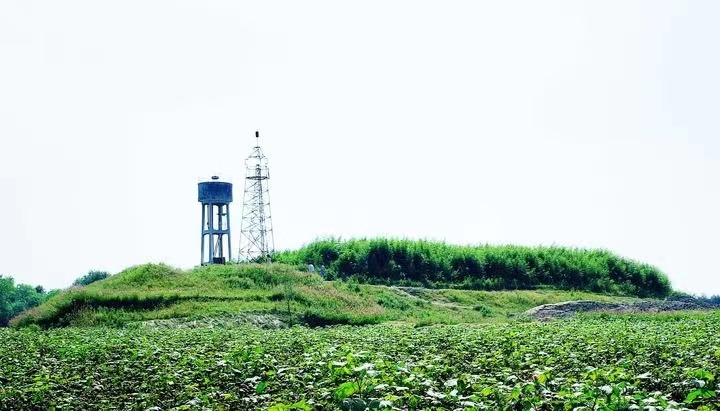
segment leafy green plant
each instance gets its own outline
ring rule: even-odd
[[[515,323],[474,326],[440,325],[416,328],[400,326],[338,326],[319,328],[294,327],[280,330],[265,330],[249,327],[184,329],[84,328],[0,330],[0,410],[43,409],[111,409],[255,409],[288,410],[338,409],[353,410],[378,409],[618,410],[719,409],[717,378],[720,367],[720,312],[680,314],[681,320],[668,321],[661,316],[637,315],[594,317],[551,323]]]

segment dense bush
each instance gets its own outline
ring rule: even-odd
[[[277,252],[274,261],[292,264],[305,264],[312,263],[317,267],[326,267],[331,276],[345,277],[350,276],[373,283],[388,284],[420,285],[428,287],[450,287],[483,290],[553,288],[650,297],[666,297],[672,289],[666,276],[654,267],[625,259],[604,250],[590,250],[555,247],[483,246],[454,246],[435,242],[388,239],[361,239],[345,241],[333,239],[315,241],[297,250]]]
[[[15,285],[12,277],[0,276],[0,327],[4,327],[8,325],[10,318],[27,309],[37,306],[46,300],[48,295],[42,286],[33,287],[25,284],[19,284]]]
[[[110,275],[109,273],[102,271],[90,271],[85,275],[76,279],[73,283],[74,286],[85,286],[97,281],[99,281],[109,277]]]

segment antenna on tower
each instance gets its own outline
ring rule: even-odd
[[[260,148],[259,139],[259,131],[255,131],[256,145],[245,162],[246,168],[246,174],[241,227],[239,255],[240,261],[258,261],[269,262],[274,251],[274,241],[269,196],[269,171],[267,159]]]

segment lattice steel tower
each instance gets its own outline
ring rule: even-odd
[[[274,243],[269,195],[269,171],[267,159],[264,155],[259,144],[259,132],[255,131],[256,145],[245,162],[246,166],[246,175],[242,215],[239,260],[244,261],[258,261],[269,262],[274,251]]]

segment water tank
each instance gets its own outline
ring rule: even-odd
[[[198,201],[202,203],[211,203],[215,204],[232,202],[233,198],[232,191],[232,183],[219,181],[218,176],[213,176],[211,181],[200,182],[198,185]]]

